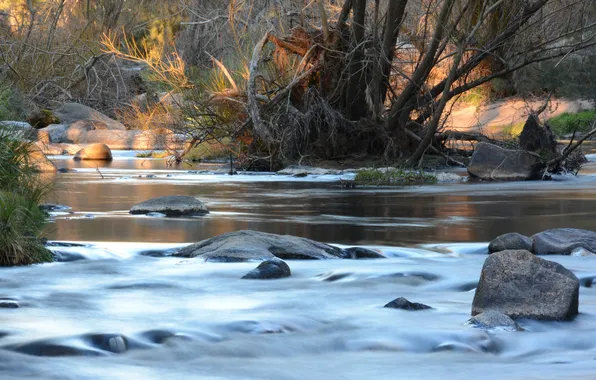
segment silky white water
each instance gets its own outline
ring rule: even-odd
[[[537,184],[456,184],[403,189],[344,190],[328,179],[272,176],[238,180],[212,174],[193,174],[183,170],[157,171],[158,162],[140,170],[136,159],[115,161],[120,168],[101,168],[103,180],[92,169],[58,175],[54,200],[72,207],[71,211],[57,212],[48,228],[48,237],[57,242],[51,249],[82,260],[0,270],[0,299],[19,302],[20,308],[0,308],[0,378],[100,379],[268,379],[523,378],[589,378],[596,377],[596,290],[590,286],[596,276],[596,257],[547,257],[566,266],[581,279],[579,316],[572,322],[519,321],[526,332],[487,332],[466,325],[489,239],[511,230],[529,235],[551,227],[591,228],[596,200],[596,181],[589,175],[557,182]],[[366,260],[288,261],[293,277],[265,282],[239,279],[258,263],[206,263],[198,259],[159,257],[186,244],[226,232],[247,228],[296,235],[344,246],[360,245],[383,252],[387,259]],[[172,219],[129,216],[125,211],[136,202],[165,194],[189,194],[204,200],[213,213],[203,218]],[[382,308],[397,296],[432,306],[433,310],[414,312]],[[125,181],[120,170],[127,170]]]

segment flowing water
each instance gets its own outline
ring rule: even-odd
[[[130,152],[120,152],[112,163],[100,167],[59,158],[57,166],[73,168],[72,172],[57,175],[53,201],[72,208],[54,214],[46,235],[57,244],[52,249],[86,259],[77,261],[1,269],[0,279],[0,369],[0,378],[111,379],[278,379],[510,378],[593,378],[596,374],[596,289],[583,286],[580,291],[580,315],[569,323],[520,321],[526,332],[488,332],[466,326],[478,277],[487,252],[487,242],[501,233],[515,231],[529,235],[548,228],[567,227],[594,229],[593,214],[596,209],[596,176],[589,166],[582,177],[563,177],[551,182],[491,184],[458,183],[399,189],[342,189],[337,181],[354,177],[352,173],[296,178],[290,176],[245,174],[234,176],[202,171],[214,168],[170,168],[161,160],[136,160]],[[295,235],[339,245],[364,246],[383,252],[387,259],[369,260],[288,261],[293,277],[272,281],[240,280],[256,263],[206,263],[199,260],[156,256],[195,241],[242,229]],[[128,215],[128,209],[139,201],[162,195],[192,195],[204,201],[212,212],[204,217],[173,219]],[[581,279],[596,278],[596,257],[552,257],[547,258],[562,263]],[[414,312],[382,308],[397,296],[431,305],[434,310]]]

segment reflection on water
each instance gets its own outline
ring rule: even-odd
[[[558,227],[593,228],[592,214],[596,207],[596,191],[592,180],[538,183],[521,182],[510,184],[468,184],[440,185],[420,188],[352,190],[341,189],[335,182],[299,181],[291,177],[275,177],[276,182],[259,180],[261,176],[203,176],[165,167],[164,160],[131,160],[117,159],[101,168],[104,179],[95,171],[79,167],[80,172],[59,174],[53,201],[71,206],[75,214],[61,217],[48,228],[48,238],[60,240],[116,241],[192,242],[230,231],[249,229],[308,237],[317,240],[347,244],[374,244],[397,245],[431,242],[487,242],[499,234],[514,231],[529,235],[545,229]],[[133,205],[144,200],[165,195],[190,195],[205,201],[212,213],[204,217],[181,219],[165,219],[130,216],[127,212]]]

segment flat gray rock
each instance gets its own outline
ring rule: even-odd
[[[538,158],[521,150],[508,150],[492,144],[484,143],[478,143],[468,166],[468,173],[472,177],[488,180],[498,180],[505,181],[522,180],[539,179],[542,166]]]
[[[516,251],[505,251],[492,254],[486,259],[482,269],[480,280],[474,298],[472,308],[472,317],[487,311],[496,311],[504,314],[514,319],[521,318],[526,318],[538,320],[571,320],[578,314],[579,280],[573,273],[560,264],[542,259],[527,251],[518,250]]]
[[[531,239],[525,236],[518,233],[508,233],[498,237],[492,241],[489,245],[489,254],[509,250],[522,250],[533,251],[533,243]]]
[[[334,259],[343,258],[343,251],[335,247],[308,239],[287,235],[280,235],[248,230],[244,230],[220,235],[183,248],[173,256],[190,258],[199,257],[207,261],[224,262],[237,262],[257,260],[262,261],[272,259],[276,257],[285,260],[301,260]]]
[[[204,203],[194,197],[186,196],[164,196],[147,200],[132,207],[130,211],[131,214],[137,214],[156,215],[156,213],[162,214],[169,217],[184,216],[196,216],[210,213],[204,204]]]
[[[532,236],[534,243],[534,253],[540,255],[553,254],[570,255],[582,248],[592,253],[596,252],[596,232],[586,230],[566,228],[560,229],[552,229],[541,232]]]

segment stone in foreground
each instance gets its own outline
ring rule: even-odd
[[[508,150],[492,144],[484,143],[479,143],[476,147],[468,167],[468,172],[471,177],[487,180],[499,180],[503,181],[526,180],[539,179],[542,167],[538,158],[522,150]]]
[[[596,232],[586,230],[566,228],[554,229],[544,231],[532,236],[534,243],[534,253],[541,255],[551,254],[570,255],[575,251],[582,248],[587,251],[594,253],[596,252]]]
[[[527,251],[518,250],[516,251],[506,251],[495,253],[487,258],[482,269],[480,280],[474,298],[472,308],[472,317],[490,310],[502,313],[514,319],[521,318],[526,318],[538,320],[571,320],[578,314],[579,280],[573,273],[560,264],[542,259]]]
[[[207,261],[224,262],[238,262],[256,260],[265,261],[276,257],[284,260],[302,260],[333,259],[344,258],[342,249],[308,239],[287,235],[280,235],[248,230],[243,230],[217,236],[183,248],[173,256],[190,258],[199,257]]]
[[[156,213],[163,214],[168,217],[189,216],[197,216],[210,213],[204,204],[204,203],[194,197],[186,196],[164,196],[147,200],[132,207],[130,211],[131,214],[137,214],[156,215]]]
[[[498,237],[492,241],[489,245],[488,249],[490,254],[503,251],[510,250],[522,250],[533,251],[533,243],[531,239],[525,236],[518,233],[508,233]]]
[[[384,306],[386,308],[390,308],[407,310],[412,311],[425,310],[432,309],[432,307],[419,303],[414,303],[407,300],[406,298],[401,297],[392,301]]]
[[[110,161],[113,159],[112,154],[110,149],[107,145],[103,144],[92,144],[83,148],[77,152],[74,156],[74,160],[95,160]]]
[[[276,279],[290,277],[291,273],[290,266],[282,260],[275,258],[273,259],[267,260],[258,265],[255,269],[243,276],[242,279],[260,279],[258,280]]]
[[[495,311],[490,310],[479,314],[471,318],[467,323],[467,324],[480,329],[495,331],[525,331],[517,323],[508,316],[502,313]]]

